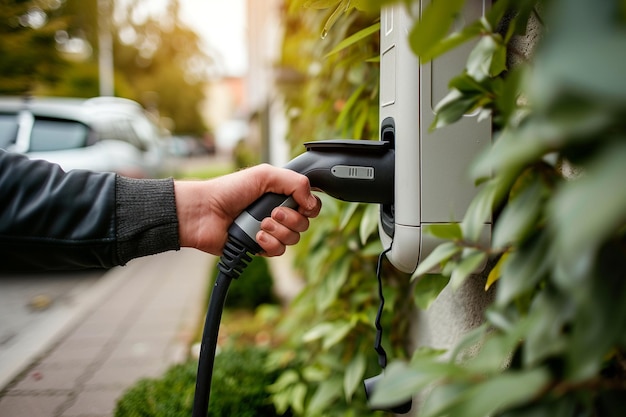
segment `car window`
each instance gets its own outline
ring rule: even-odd
[[[17,114],[0,114],[0,149],[6,149],[7,147],[15,142],[18,128]]]
[[[141,115],[134,119],[133,126],[138,136],[143,142],[148,144],[153,143],[159,135],[158,127],[153,123],[146,117]]]
[[[94,126],[101,139],[109,139],[124,141],[129,143],[141,150],[145,150],[145,146],[139,138],[134,130],[130,121],[126,118],[112,118],[108,119],[104,119],[97,122]]]
[[[89,135],[89,128],[85,125],[81,123],[73,121],[56,119],[46,119],[36,118],[32,129],[29,152],[36,152],[62,150],[68,149],[81,148],[86,146]]]

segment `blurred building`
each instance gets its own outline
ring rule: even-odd
[[[246,94],[249,101],[249,108],[254,116],[252,128],[257,140],[262,144],[263,160],[282,167],[288,161],[289,151],[285,138],[287,126],[282,101],[275,88],[275,64],[280,58],[283,29],[283,23],[281,17],[281,11],[284,6],[283,0],[266,0],[262,2],[251,0],[247,0],[249,63],[249,70],[246,80]]]
[[[215,128],[216,142],[223,152],[229,152],[239,140],[245,140],[246,144],[256,150],[261,155],[261,161],[280,166],[288,162],[289,149],[285,140],[286,124],[282,102],[275,88],[274,64],[280,58],[283,29],[282,28],[281,10],[284,4],[283,0],[266,0],[262,2],[250,0],[245,0],[245,10],[248,69],[243,76],[233,76],[229,75],[214,79],[208,87],[207,100],[204,111],[209,125]]]

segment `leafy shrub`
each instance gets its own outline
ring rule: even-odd
[[[268,372],[265,366],[267,352],[258,348],[247,348],[239,350],[228,350],[219,354],[215,361],[208,417],[238,417],[279,416],[268,399],[267,387],[275,381],[276,373]],[[197,360],[171,367],[161,379],[143,379],[128,390],[118,402],[115,412],[115,417],[189,417],[192,411],[197,367]]]
[[[626,139],[626,92],[623,80],[626,69],[626,7],[619,0],[496,0],[485,17],[455,30],[464,0],[429,2],[423,5],[422,21],[409,30],[411,46],[423,64],[468,41],[476,42],[464,71],[449,82],[451,93],[438,104],[435,128],[441,128],[476,110],[494,121],[494,146],[476,162],[471,176],[482,187],[461,224],[423,231],[448,240],[423,263],[412,278],[418,292],[427,284],[438,289],[448,282],[453,290],[470,278],[475,266],[489,257],[495,266],[488,275],[488,285],[496,291],[493,304],[486,311],[484,323],[444,355],[426,348],[416,351],[411,363],[391,363],[373,401],[382,406],[420,394],[420,416],[434,417],[535,416],[615,416],[623,414],[626,373],[626,255]],[[300,373],[285,371],[275,386],[280,386],[273,398],[277,405],[290,404],[298,415],[312,415],[311,410],[330,415],[355,415],[352,384],[366,367],[359,344],[354,342],[373,299],[366,294],[366,280],[350,287],[369,268],[359,253],[365,250],[345,226],[357,218],[352,205],[343,206],[335,218],[352,219],[334,228],[326,204],[303,257],[309,283],[285,321],[295,331],[292,342],[311,352]],[[370,138],[358,129],[369,122],[367,103],[376,96],[375,59],[351,61],[355,51],[368,51],[374,43],[351,26],[360,19],[351,11],[376,2],[339,0],[323,1],[290,0],[288,10],[298,17],[288,21],[282,63],[294,72],[286,96],[292,140],[304,137],[315,139],[330,138],[339,130],[350,137]],[[546,29],[537,40],[536,55],[523,56],[511,40],[526,33],[530,18]],[[483,248],[476,240],[478,227],[495,214],[492,245]],[[394,321],[408,314],[397,304],[393,306]],[[427,274],[437,264],[445,272],[440,275]],[[335,54],[328,49],[348,44],[352,46]],[[318,30],[318,36],[302,33],[307,26]],[[308,332],[294,323],[306,323],[314,328]],[[418,0],[406,0],[408,6],[418,5]],[[366,210],[361,225],[370,222]],[[342,378],[346,402],[341,401]],[[302,11],[304,5],[321,10]],[[512,56],[520,65],[511,68]],[[346,371],[341,379],[341,364]]]
[[[380,372],[373,347],[375,335],[374,322],[379,302],[375,272],[377,256],[382,248],[376,234],[378,213],[377,206],[342,202],[321,194],[323,210],[296,247],[297,267],[306,280],[307,286],[292,303],[277,329],[288,340],[275,355],[290,364],[272,387],[272,398],[278,410],[290,409],[298,416],[330,415],[335,416],[381,415],[368,410],[362,384],[363,379]],[[284,18],[286,29],[282,48],[280,89],[284,96],[289,122],[287,137],[295,153],[302,153],[302,141],[338,138],[376,139],[378,134],[379,22],[377,10],[371,13],[364,7],[368,1],[349,1],[311,2],[304,0],[291,0],[286,3]],[[407,356],[403,350],[408,314],[399,313],[391,326],[391,311],[404,312],[410,295],[408,277],[390,269],[384,272],[386,281],[385,296],[387,302],[383,319],[385,346],[392,358]]]
[[[626,15],[623,2],[579,0],[524,1],[502,0],[495,3],[484,18],[451,35],[445,35],[455,18],[448,4],[433,2],[423,14],[436,20],[420,23],[411,33],[412,47],[425,61],[466,40],[478,40],[463,72],[450,81],[451,93],[438,104],[436,128],[447,126],[473,110],[493,115],[495,131],[493,147],[475,161],[471,174],[474,180],[483,185],[460,225],[427,231],[448,239],[419,265],[413,279],[427,273],[432,266],[442,265],[453,290],[469,277],[474,265],[490,256],[497,259],[486,284],[495,288],[494,303],[486,310],[484,324],[468,334],[445,356],[417,353],[410,364],[391,363],[374,399],[379,405],[422,393],[425,397],[420,409],[421,417],[548,416],[622,416],[626,389],[626,303],[626,189],[623,184],[626,173],[626,94],[623,78],[626,67]],[[526,30],[530,17],[545,28],[536,45],[536,53],[510,69],[505,59],[515,48],[512,39]],[[476,230],[493,211],[500,208],[489,247],[478,244]]]
[[[266,259],[259,256],[255,256],[237,280],[235,280],[230,284],[228,294],[225,303],[225,308],[234,308],[249,309],[253,310],[261,304],[271,304],[276,302],[276,298],[273,292],[273,279]],[[212,282],[214,282],[218,272],[217,266],[213,272]],[[212,291],[212,287],[208,289]]]

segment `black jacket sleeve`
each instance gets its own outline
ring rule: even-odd
[[[0,151],[0,270],[67,269],[78,269],[122,265],[134,258],[179,248],[178,225],[172,180],[140,180],[125,178],[112,173],[98,173],[80,170],[65,172],[58,166],[44,161],[32,161],[21,155]]]

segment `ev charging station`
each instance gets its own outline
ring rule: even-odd
[[[433,131],[429,129],[435,117],[435,106],[448,92],[448,81],[462,72],[473,45],[463,45],[422,66],[419,59],[410,48],[408,34],[414,23],[415,16],[419,17],[430,1],[421,1],[411,14],[403,3],[384,8],[381,12],[380,55],[380,141],[391,141],[395,149],[395,178],[394,201],[393,205],[380,205],[379,234],[385,248],[392,247],[386,256],[396,268],[411,274],[438,244],[439,240],[423,232],[423,227],[431,224],[460,223],[477,190],[467,174],[472,160],[491,143],[491,121],[488,117],[478,122],[478,114],[468,114],[456,123]],[[468,0],[462,13],[457,20],[459,24],[474,21],[484,15],[488,0]],[[491,235],[491,223],[485,223],[480,240],[488,242]]]

